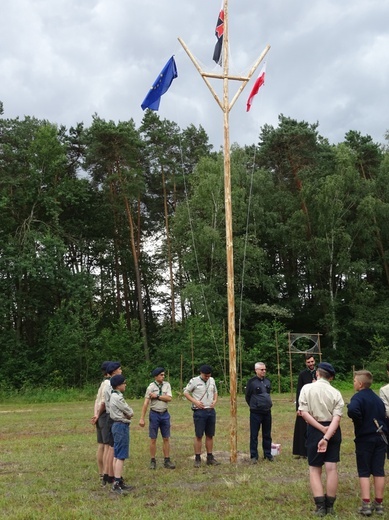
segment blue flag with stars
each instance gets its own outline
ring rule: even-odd
[[[160,103],[160,99],[162,95],[166,93],[170,86],[173,80],[178,76],[176,64],[173,55],[166,64],[152,86],[141,105],[141,106],[144,111],[147,107],[148,109],[158,111]]]

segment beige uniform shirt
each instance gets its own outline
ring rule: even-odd
[[[104,379],[99,387],[95,402],[94,411],[94,415],[97,416],[100,409],[102,403],[105,403],[105,399],[104,395],[106,386],[110,386],[110,382],[109,379]]]
[[[155,381],[150,384],[146,390],[145,397],[150,398],[150,393],[157,393],[160,395],[166,395],[172,397],[171,385],[167,381],[163,381],[162,385],[158,385]],[[162,412],[166,411],[168,407],[167,402],[156,399],[150,399],[150,409],[157,412]]]
[[[113,390],[110,382],[110,378],[107,379],[108,385],[107,383],[104,387],[104,398],[106,411],[109,415],[110,413],[110,400],[112,392],[112,390]]]
[[[199,401],[203,403],[205,408],[210,408],[213,401],[214,401],[214,397],[217,393],[216,383],[213,377],[210,377],[206,382],[198,376],[191,379],[185,388],[183,393],[191,393],[192,397]]]
[[[389,417],[389,384],[382,387],[381,388],[379,392],[379,395],[382,400],[384,403],[386,412],[386,416]]]
[[[339,391],[331,386],[330,382],[320,377],[315,383],[304,385],[301,390],[299,400],[299,411],[307,412],[315,419],[319,422],[331,422],[334,415],[342,416],[343,412],[344,402],[342,396]]]
[[[110,416],[112,420],[125,423],[131,423],[131,417],[133,417],[133,411],[131,407],[125,402],[123,395],[120,391],[116,390],[112,390],[110,401]]]

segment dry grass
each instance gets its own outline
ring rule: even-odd
[[[86,519],[95,520],[104,518],[115,519],[130,517],[134,519],[181,519],[204,520],[219,517],[226,519],[247,519],[259,516],[267,519],[302,519],[311,514],[313,503],[309,489],[307,461],[293,459],[291,450],[295,411],[288,395],[275,395],[273,411],[273,442],[281,443],[282,451],[273,464],[263,460],[254,467],[248,463],[249,424],[247,406],[241,396],[238,403],[238,464],[229,464],[230,444],[229,397],[219,399],[215,454],[224,463],[217,467],[204,466],[197,470],[193,469],[193,429],[191,412],[187,401],[177,397],[171,404],[172,426],[172,458],[177,465],[177,470],[165,470],[162,466],[161,441],[158,442],[158,466],[155,472],[148,470],[149,457],[147,429],[141,429],[137,424],[143,400],[130,401],[136,415],[131,428],[131,455],[125,466],[125,479],[136,486],[136,490],[126,497],[116,497],[99,486],[95,456],[96,443],[94,430],[88,421],[92,410],[92,403],[65,403],[30,405],[0,405],[0,516],[11,520]],[[343,442],[339,468],[340,482],[336,509],[340,519],[359,518],[355,511],[359,503],[359,492],[354,455],[352,422],[346,417],[342,420]]]

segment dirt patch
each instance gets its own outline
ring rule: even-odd
[[[231,455],[230,452],[224,451],[214,451],[213,454],[215,458],[218,461],[224,464],[225,463],[230,463],[230,459]],[[240,452],[238,450],[237,455],[237,464],[244,463],[248,463],[250,460],[250,455],[246,453]],[[207,457],[205,453],[201,455],[202,462],[206,463]],[[193,455],[189,457],[188,456],[188,460],[193,460],[194,456]]]
[[[0,475],[9,474],[15,473],[15,469],[18,468],[18,463],[10,462],[3,462],[5,463],[0,463]]]
[[[6,414],[10,413],[14,414],[17,413],[21,413],[32,412],[32,409],[26,409],[22,410],[0,410],[0,414]]]

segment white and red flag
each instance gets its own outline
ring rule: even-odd
[[[250,93],[249,97],[247,101],[247,107],[246,109],[247,113],[250,109],[253,101],[253,99],[257,94],[261,86],[264,85],[265,80],[266,68],[266,63],[265,63],[262,68],[257,79],[256,80],[254,85]]]

